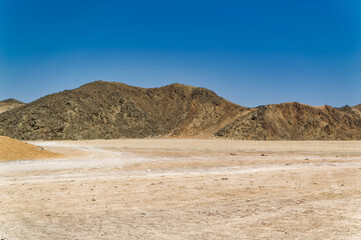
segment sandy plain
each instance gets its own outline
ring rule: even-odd
[[[62,155],[62,158],[43,160],[29,160],[0,162],[0,238],[5,240],[16,239],[205,239],[361,239],[361,141],[290,141],[249,141],[186,139],[124,139],[119,140],[64,141],[30,142]]]

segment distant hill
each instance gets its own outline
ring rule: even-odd
[[[358,111],[361,111],[361,104],[357,105],[352,108]]]
[[[338,109],[330,106],[314,107],[307,105],[294,102],[293,103],[273,104],[252,109],[246,114],[242,116],[216,133],[217,136],[229,138],[257,140],[342,140],[361,139],[361,116],[351,108],[342,108]]]
[[[26,104],[15,99],[8,99],[6,100],[0,101],[0,113],[2,113],[13,109],[24,105]]]
[[[115,82],[96,81],[82,86],[73,90],[69,90],[46,96],[24,106],[0,114],[0,135],[29,140],[46,139],[90,139],[168,137],[183,138],[191,137],[196,138],[220,137],[238,139],[267,140],[322,140],[361,139],[361,116],[360,105],[353,107],[334,108],[329,106],[313,107],[295,102],[262,106],[255,108],[246,108],[227,101],[208,89],[178,84],[174,84],[158,88],[145,89]]]

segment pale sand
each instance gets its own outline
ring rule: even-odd
[[[65,154],[64,158],[44,160],[0,162],[0,238],[8,239],[361,239],[361,141],[329,142],[312,141],[302,142],[270,141],[194,140],[156,139],[111,140],[34,142],[54,152]]]

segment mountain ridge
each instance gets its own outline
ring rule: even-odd
[[[67,90],[45,96],[33,102],[0,114],[0,135],[27,140],[46,140],[112,138],[149,138],[160,137],[203,138],[219,137],[236,139],[257,140],[342,140],[361,139],[361,104],[353,107],[334,108],[328,105],[316,107],[296,102],[264,105],[254,108],[249,108],[238,105],[224,99],[211,90],[177,83],[155,88],[140,88],[117,82],[95,81],[81,86],[72,90]]]
[[[245,108],[229,102],[218,96],[213,92],[207,89],[178,84],[173,84],[158,88],[151,88],[147,89],[130,86],[122,83],[97,81],[82,86],[73,90],[67,90],[46,96],[28,104],[19,111],[10,111],[0,115],[0,134],[20,139],[32,140],[39,139],[81,139],[135,137],[181,136],[208,137],[213,125],[217,125],[236,115],[238,111]],[[213,118],[213,114],[219,116]]]

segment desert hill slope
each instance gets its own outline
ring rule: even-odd
[[[239,118],[216,133],[217,136],[229,138],[256,140],[342,140],[361,139],[361,116],[357,111],[349,107],[339,108],[334,108],[330,106],[315,107],[295,102],[290,103],[274,104],[260,107],[252,109],[249,113]]]
[[[10,110],[14,109],[15,108],[20,107],[26,104],[15,99],[8,99],[6,100],[0,101],[0,113]]]
[[[357,110],[361,112],[361,104],[357,105],[352,108],[355,110]]]
[[[360,105],[353,107],[334,108],[330,106],[315,107],[295,102],[262,106],[255,108],[246,108],[229,102],[207,89],[179,84],[174,84],[158,88],[145,89],[115,82],[96,81],[77,88],[46,96],[23,106],[0,114],[0,135],[4,135],[19,139],[33,140],[42,139],[96,139],[125,138],[164,137],[218,137],[255,140],[328,140],[361,139],[361,116]]]
[[[46,96],[24,106],[20,109],[6,112],[0,115],[0,135],[10,136],[19,139],[33,140],[38,139],[73,139],[120,138],[124,137],[133,138],[164,136],[191,137],[211,137],[219,128],[228,124],[238,117],[246,108],[234,104],[223,99],[210,90],[179,84],[174,84],[163,87],[147,89],[129,86],[121,83],[97,81],[82,86],[73,90],[69,90]]]

